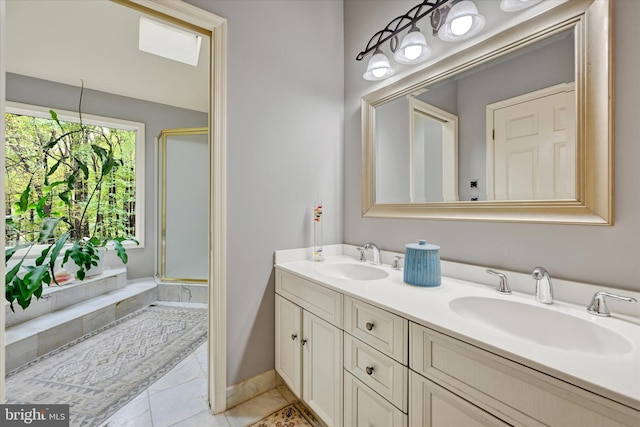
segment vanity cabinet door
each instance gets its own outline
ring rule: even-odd
[[[342,364],[343,346],[343,332],[326,321],[308,312],[303,309],[303,340],[301,341],[303,350],[303,399],[316,414],[330,427],[342,427],[343,398],[343,368]]]
[[[350,374],[349,372],[345,372],[344,385],[345,400],[344,415],[344,425],[350,427],[407,427],[407,416],[389,402],[380,396],[369,387]]]
[[[502,427],[508,427],[509,425],[491,415],[443,388],[410,370],[410,390],[409,423],[410,427],[450,427],[454,426],[475,427],[487,427],[491,426]]]
[[[301,326],[302,328],[302,309],[286,299],[276,294],[275,297],[275,368],[292,392],[299,398],[302,396],[301,355],[301,347],[300,343],[302,339]]]

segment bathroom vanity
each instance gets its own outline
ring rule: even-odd
[[[636,426],[640,425],[640,318],[635,316],[636,307],[626,314],[600,317],[587,313],[585,307],[561,301],[548,305],[536,303],[532,295],[516,291],[513,295],[499,295],[491,285],[442,276],[442,286],[431,288],[411,286],[403,282],[402,271],[358,261],[356,248],[347,244],[324,249],[329,255],[323,263],[310,261],[306,249],[276,252],[276,369],[288,387],[330,427],[374,426],[385,427],[408,426]],[[394,254],[384,253],[383,262],[390,261]],[[460,271],[477,268],[460,265]]]

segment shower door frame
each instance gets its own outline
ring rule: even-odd
[[[192,128],[168,129],[162,130],[157,138],[157,148],[159,156],[156,166],[159,170],[157,182],[158,188],[156,192],[159,209],[158,227],[156,227],[159,241],[156,245],[156,273],[161,283],[171,283],[208,284],[208,279],[202,279],[190,277],[175,277],[167,275],[166,257],[167,239],[167,164],[168,138],[178,136],[207,135],[207,142],[208,138],[209,129],[205,127]]]

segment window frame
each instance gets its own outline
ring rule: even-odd
[[[89,125],[108,127],[135,132],[135,191],[136,195],[135,222],[135,239],[139,242],[138,246],[132,242],[122,242],[128,248],[145,248],[145,187],[145,162],[146,150],[145,123],[96,115],[82,113],[82,123]],[[46,119],[51,119],[50,110],[54,109],[60,121],[79,123],[79,113],[71,111],[44,107],[36,105],[6,101],[4,113],[23,115]],[[39,247],[45,248],[45,245],[34,245],[34,255]]]

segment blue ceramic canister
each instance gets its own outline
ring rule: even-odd
[[[407,244],[406,248],[404,264],[404,282],[420,286],[433,287],[441,285],[441,272],[439,251],[440,247],[432,244],[427,244],[425,240],[421,240],[416,244]]]

